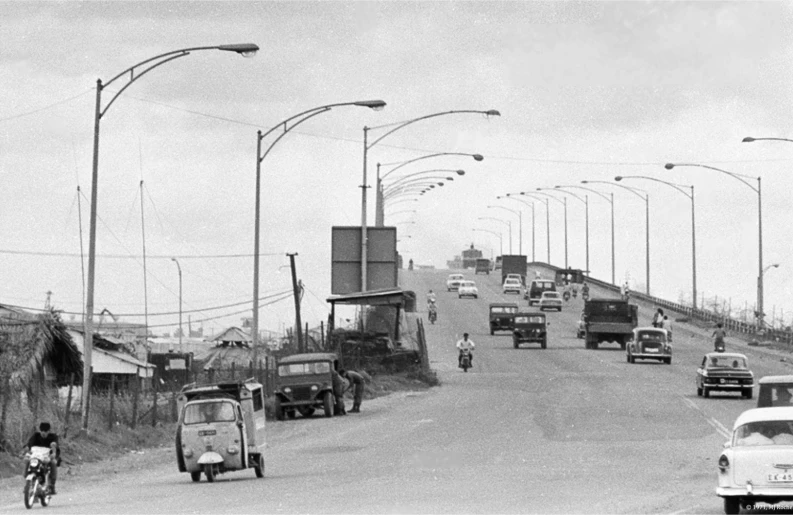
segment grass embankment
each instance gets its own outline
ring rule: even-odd
[[[61,474],[70,474],[70,468],[84,464],[117,457],[133,451],[173,445],[176,424],[169,423],[151,427],[151,425],[140,425],[134,430],[120,424],[111,431],[106,427],[95,427],[87,434],[79,434],[76,427],[61,441],[63,465]],[[421,391],[440,384],[435,372],[410,371],[401,373],[391,374],[366,375],[367,382],[365,388],[364,399],[372,399],[400,391]],[[22,475],[23,460],[19,456],[19,452],[0,453],[0,478],[17,477]],[[268,420],[274,420],[273,413],[268,409]],[[56,427],[56,431],[62,435],[62,430]],[[351,403],[350,392],[346,395]],[[272,406],[272,402],[267,402],[268,408]]]

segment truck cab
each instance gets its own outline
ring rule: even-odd
[[[585,349],[597,349],[600,344],[606,342],[616,342],[624,351],[633,334],[633,329],[638,325],[638,307],[626,300],[614,299],[590,299],[585,303],[584,312],[585,338]]]

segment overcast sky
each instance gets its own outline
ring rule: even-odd
[[[396,163],[439,152],[480,153],[484,162],[461,156],[434,157],[405,167],[389,178],[432,169],[464,169],[466,174],[416,199],[387,207],[386,224],[398,222],[401,253],[417,263],[441,267],[472,243],[489,255],[500,253],[498,237],[474,228],[503,233],[504,253],[509,253],[507,225],[479,216],[513,220],[512,253],[519,252],[518,215],[488,205],[523,210],[523,253],[531,256],[531,208],[495,196],[587,181],[613,181],[614,175],[640,175],[695,186],[698,288],[707,296],[731,299],[733,307],[755,304],[758,267],[758,194],[732,177],[702,168],[663,169],[666,162],[700,163],[763,180],[764,264],[781,264],[764,275],[766,313],[784,308],[786,321],[793,318],[793,246],[790,242],[793,142],[740,143],[745,136],[791,138],[793,13],[787,2],[485,2],[1,2],[0,16],[0,303],[42,308],[49,290],[55,307],[74,314],[84,310],[81,250],[87,255],[95,85],[150,57],[181,48],[253,41],[262,49],[252,60],[217,51],[196,52],[155,69],[123,92],[102,118],[99,155],[96,310],[107,309],[130,322],[143,322],[144,294],[142,219],[145,223],[149,323],[157,334],[173,330],[180,304],[175,255],[182,267],[184,311],[209,331],[236,324],[251,311],[256,133],[313,106],[380,98],[389,104],[382,112],[343,106],[309,120],[282,138],[263,162],[261,294],[284,292],[292,286],[285,252],[297,252],[298,274],[306,286],[303,318],[313,326],[328,316],[331,226],[361,224],[362,127],[383,125],[450,110],[500,110],[501,118],[459,113],[417,122],[389,136],[369,151],[370,183],[377,163]],[[646,189],[650,197],[651,293],[672,300],[691,295],[691,202],[682,194],[655,181],[627,180],[620,184]],[[645,202],[622,188],[599,184],[591,187],[616,199],[616,278],[642,290],[645,283]],[[590,192],[590,265],[593,277],[607,280],[611,277],[609,205]],[[568,196],[568,263],[575,268],[585,268],[583,203]],[[551,200],[551,262],[564,266],[563,204]],[[260,327],[276,330],[293,322],[293,303],[288,299],[262,308]],[[545,205],[537,203],[535,255],[545,261]],[[124,83],[121,79],[104,90],[104,106]],[[368,220],[374,222],[374,194],[370,191]]]

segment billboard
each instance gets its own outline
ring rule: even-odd
[[[361,226],[333,226],[332,231],[332,261],[331,294],[339,295],[361,291]],[[397,260],[396,241],[397,231],[395,227],[367,227],[368,248],[367,253],[367,291],[397,287]]]

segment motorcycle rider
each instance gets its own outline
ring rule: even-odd
[[[589,285],[585,282],[584,281],[582,288],[582,294],[583,296],[588,297],[589,293]]]
[[[58,434],[51,432],[51,426],[49,422],[41,422],[39,426],[39,431],[34,433],[30,438],[24,448],[25,453],[30,452],[32,447],[46,447],[51,449],[53,456],[49,463],[49,495],[56,495],[55,485],[56,485],[58,465],[60,461],[60,452]],[[25,470],[27,470],[28,460],[25,463]]]
[[[436,303],[433,301],[428,303],[428,310],[429,314],[428,316],[431,321],[437,320],[437,308]]]
[[[724,339],[727,335],[726,330],[723,329],[723,324],[718,322],[716,328],[712,334],[714,345],[714,350],[717,352],[723,352],[725,348],[725,344]]]
[[[427,302],[428,306],[435,303],[436,301],[436,296],[432,289],[430,289],[427,294]]]
[[[462,368],[462,359],[464,350],[467,350],[469,353],[469,365],[473,366],[472,365],[473,356],[473,352],[475,345],[473,341],[469,339],[469,333],[464,333],[462,339],[457,341],[456,346],[458,350],[458,368]]]

